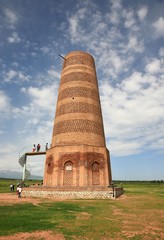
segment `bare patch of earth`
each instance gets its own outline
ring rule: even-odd
[[[119,234],[124,237],[129,239],[134,238],[140,237],[141,239],[148,240],[156,239],[157,240],[164,239],[163,223],[162,218],[163,220],[164,210],[152,209],[147,208],[142,211],[135,206],[137,200],[139,199],[142,201],[143,196],[137,197],[139,196],[136,196],[123,198],[121,199],[126,201],[124,205],[125,209],[119,209],[113,206],[113,210],[115,217],[116,215],[116,219],[119,219],[122,223],[122,228]],[[129,205],[132,210],[129,213],[128,209]],[[132,208],[132,205],[134,205],[134,209],[136,209],[136,213]]]
[[[15,234],[12,236],[2,236],[1,235],[0,240],[48,240],[46,239],[51,240],[63,240],[65,239],[63,235],[62,237],[62,234],[55,234],[51,231],[35,231],[37,232],[27,233],[23,233]]]
[[[31,204],[36,205],[46,200],[47,201],[61,201],[56,199],[50,198],[38,198],[30,197],[24,198],[26,197],[18,198],[18,197],[16,193],[15,194],[11,193],[1,193],[0,196],[0,203],[1,207],[3,205],[17,204],[26,203],[33,203]]]

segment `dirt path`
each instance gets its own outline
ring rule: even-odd
[[[0,205],[4,205],[8,204],[7,205],[11,204],[15,203],[14,204],[26,203],[30,202],[28,203],[36,203],[40,202],[40,200],[36,198],[18,198],[17,194],[15,193],[16,194],[12,193],[1,193],[0,196]]]
[[[49,231],[36,231],[38,232],[28,233],[22,233],[16,234],[12,236],[2,236],[1,235],[0,240],[65,240],[65,238],[60,234],[54,234],[53,232]]]
[[[0,206],[5,205],[16,204],[27,203],[31,203],[35,205],[38,203],[40,203],[46,200],[47,201],[51,201],[49,202],[56,201],[63,201],[62,199],[58,199],[54,198],[56,199],[50,197],[44,198],[26,197],[18,198],[17,194],[15,193],[0,193]]]

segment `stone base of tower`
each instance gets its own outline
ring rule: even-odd
[[[67,188],[63,187],[59,188],[49,187],[27,187],[29,188],[24,188],[22,193],[22,197],[35,197],[44,198],[63,199],[114,199],[118,197],[123,194],[123,188],[121,187],[92,187],[88,188],[82,187],[73,187]]]
[[[46,187],[88,187],[92,186],[94,187],[103,186],[107,187],[111,185],[111,175],[110,158],[108,149],[104,147],[99,147],[84,145],[79,146],[56,146],[49,149],[46,153],[46,157],[44,177],[43,186]]]

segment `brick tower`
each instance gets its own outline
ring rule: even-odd
[[[73,187],[81,187],[102,186],[106,187],[111,185],[111,178],[110,157],[108,149],[106,147],[104,132],[102,115],[95,66],[93,57],[88,53],[80,51],[72,51],[64,57],[64,60],[60,83],[53,131],[51,148],[47,150],[46,155],[44,178],[43,186],[64,187],[68,186]]]

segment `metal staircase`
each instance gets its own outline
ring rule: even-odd
[[[27,155],[25,152],[21,157],[20,156],[18,161],[21,167],[22,165],[23,169],[23,174],[22,181],[26,180],[25,179],[26,177],[26,179],[30,177],[31,173],[30,172],[27,168],[26,165],[26,161]]]
[[[26,162],[26,153],[24,154],[20,157],[18,161],[21,166],[24,167],[24,165]]]
[[[45,150],[44,152],[34,152],[28,151],[28,147],[26,147],[22,149],[19,153],[19,159],[18,161],[20,165],[23,169],[23,174],[22,181],[23,181],[31,176],[31,173],[29,169],[27,169],[27,156],[38,155],[44,155],[46,154]]]

